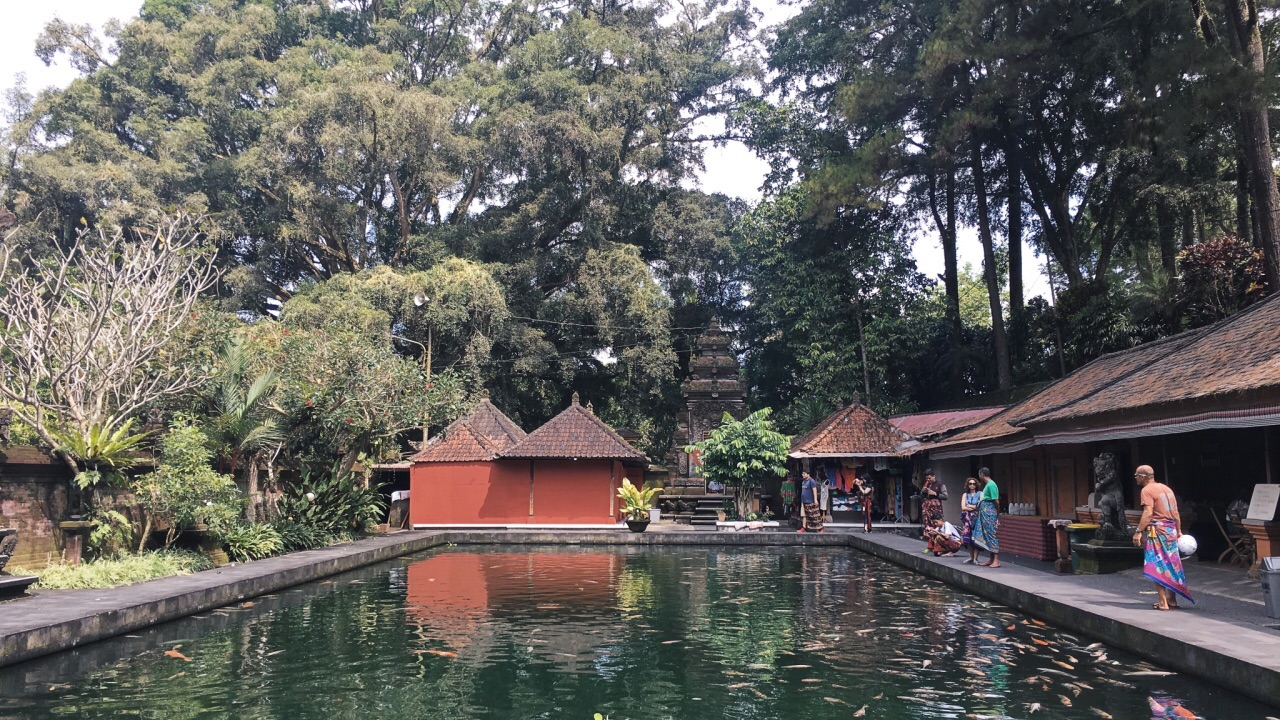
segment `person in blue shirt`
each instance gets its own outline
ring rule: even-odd
[[[801,495],[801,502],[803,510],[801,518],[802,526],[798,532],[824,532],[822,510],[819,504],[819,490],[817,481],[807,472],[802,472]]]

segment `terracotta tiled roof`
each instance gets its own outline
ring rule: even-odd
[[[562,412],[509,449],[501,453],[503,457],[530,458],[595,458],[644,460],[646,456],[628,443],[595,415],[590,409],[579,404],[578,395],[574,393],[571,405]]]
[[[448,427],[444,432],[429,440],[425,447],[411,458],[412,462],[419,463],[442,462],[471,462],[492,460],[498,456],[500,449],[495,443],[473,428],[467,420],[459,420]]]
[[[922,438],[965,429],[973,426],[1000,412],[1004,407],[987,407],[970,409],[906,414],[888,418],[889,422],[898,429],[917,438]]]
[[[1209,327],[1181,334],[1157,343],[1151,343],[1118,355],[1139,357],[1143,365],[1134,372],[1116,374],[1109,383],[1091,393],[1075,393],[1072,401],[1034,413],[1020,413],[1020,424],[1034,424],[1213,398],[1215,402],[1248,401],[1262,391],[1280,389],[1280,294]],[[1157,346],[1158,352],[1140,352],[1150,346]]]
[[[513,421],[504,414],[485,395],[473,408],[468,414],[465,419],[474,429],[496,444],[502,449],[510,448],[528,435]]]
[[[900,454],[899,446],[911,440],[910,436],[894,427],[886,420],[864,405],[855,403],[830,415],[808,433],[792,441],[791,454],[870,456]]]
[[[451,424],[440,434],[430,439],[422,449],[410,458],[410,462],[461,462],[493,459],[501,451],[511,447],[526,437],[526,433],[517,425],[493,405],[486,394],[468,413]]]
[[[1142,373],[1163,358],[1182,349],[1205,333],[1205,329],[1198,329],[1138,346],[1130,349],[1101,356],[1034,395],[1010,408],[1009,421],[1015,425],[1021,425],[1029,419],[1051,413],[1101,392],[1106,388],[1129,376]]]

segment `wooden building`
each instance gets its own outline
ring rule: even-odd
[[[485,398],[410,459],[410,523],[415,527],[446,526],[496,526],[518,524],[561,525],[616,525],[621,510],[616,494],[624,476],[642,481],[646,457],[595,416],[590,406],[582,406],[575,392],[570,407],[528,435]]]
[[[1256,484],[1277,482],[1276,425],[1280,425],[1280,296],[1274,296],[1219,323],[1101,357],[1020,402],[959,433],[924,447],[950,486],[983,465],[990,466],[1007,502],[1034,505],[1034,518],[1072,518],[1087,515],[1094,482],[1092,462],[1100,453],[1114,452],[1128,505],[1136,512],[1137,489],[1131,479],[1135,466],[1148,463],[1182,500],[1184,510],[1208,524],[1197,535],[1203,542],[1220,534],[1212,522],[1233,501],[1248,502]]]
[[[908,508],[908,498],[912,492],[910,454],[918,442],[861,403],[856,402],[831,414],[806,434],[793,439],[789,455],[789,477],[798,482],[801,470],[806,471],[819,480],[826,479],[831,488],[832,520],[837,523],[861,522],[863,508],[855,495],[853,484],[855,477],[871,483],[874,488],[872,519],[901,516]]]

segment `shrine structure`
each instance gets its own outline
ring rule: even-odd
[[[745,385],[739,380],[740,365],[729,348],[730,338],[714,317],[708,328],[698,338],[696,355],[690,360],[690,375],[682,386],[683,408],[679,416],[673,447],[667,457],[669,477],[664,493],[663,508],[679,521],[714,524],[715,512],[722,507],[726,496],[721,492],[708,492],[696,455],[685,452],[685,447],[704,439],[711,430],[719,426],[725,413],[741,421],[747,414]]]

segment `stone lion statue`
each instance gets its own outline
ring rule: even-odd
[[[1119,480],[1115,453],[1105,452],[1093,460],[1093,467],[1096,480],[1095,491],[1096,503],[1099,509],[1099,528],[1096,535],[1097,539],[1105,541],[1128,541],[1130,537],[1127,527],[1122,487]]]

